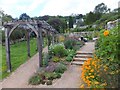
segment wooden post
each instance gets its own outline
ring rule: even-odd
[[[52,35],[52,45],[54,45],[54,32]]]
[[[39,58],[39,67],[42,67],[42,29],[39,28],[38,31],[38,38],[37,36],[38,42],[38,46]]]
[[[5,39],[6,51],[6,58],[7,70],[9,72],[11,72],[11,66],[10,53],[10,39],[9,34],[10,28],[6,28],[5,33]]]
[[[30,38],[29,31],[27,31],[27,45],[28,57],[30,57]]]

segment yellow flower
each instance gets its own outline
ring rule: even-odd
[[[80,87],[80,88],[84,88],[84,84],[83,83]]]
[[[109,31],[107,30],[104,31],[104,36],[108,36],[109,35]]]
[[[106,82],[101,85],[103,86],[107,86],[107,83]]]
[[[93,70],[93,69],[89,71],[91,72],[95,71]]]
[[[86,79],[90,78],[88,77],[87,75]]]
[[[93,83],[98,84],[100,83],[96,81],[96,82]]]
[[[92,78],[94,78],[94,76],[89,76]]]
[[[88,74],[91,75],[91,73]]]

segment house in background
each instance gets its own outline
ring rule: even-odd
[[[107,29],[109,30],[113,28],[118,25],[118,24],[120,21],[120,19],[116,19],[118,20],[112,21],[107,22]]]

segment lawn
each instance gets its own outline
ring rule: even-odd
[[[20,65],[24,63],[28,60],[27,51],[27,42],[25,41],[21,41],[23,42],[20,42],[10,46],[11,50],[10,48],[11,52],[11,57],[12,71],[16,70]],[[2,46],[2,49],[1,51],[0,49],[0,54],[2,50],[2,64],[1,66],[1,63],[0,62],[1,67],[0,65],[0,70],[2,67],[2,79],[3,79],[9,75],[11,73],[7,73],[6,59],[5,46],[3,46],[1,44],[0,47]],[[35,38],[34,38],[30,40],[30,50],[31,52],[30,53],[32,57],[36,52],[37,54],[36,47],[37,47],[36,40]],[[1,53],[0,56],[1,58]],[[1,71],[0,73],[1,75]]]

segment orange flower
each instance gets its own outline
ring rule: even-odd
[[[93,69],[89,71],[91,72],[95,71],[93,70]]]
[[[107,30],[104,31],[104,36],[108,36],[109,35],[109,31]]]
[[[88,60],[92,60],[92,58],[88,58]]]
[[[89,76],[92,78],[94,78],[94,76]]]

